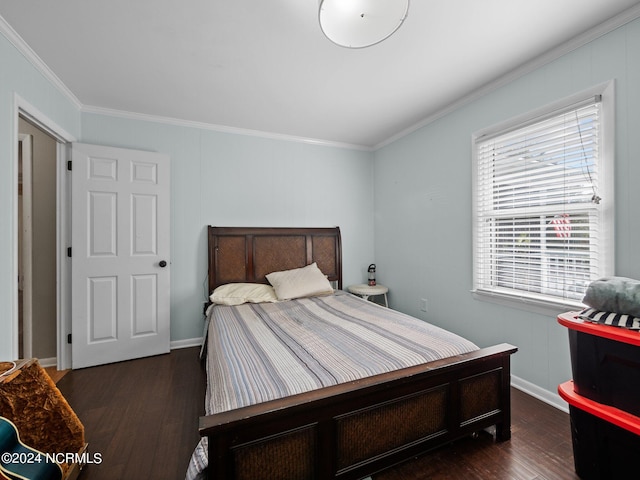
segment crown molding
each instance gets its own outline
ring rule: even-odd
[[[67,87],[62,81],[46,64],[0,14],[0,32],[17,50],[21,54],[61,93],[79,110],[82,106],[81,102]]]
[[[82,113],[102,115],[141,121],[151,122],[218,132],[257,137],[269,139],[308,144],[320,146],[365,151],[373,151],[372,147],[354,144],[297,136],[263,131],[240,128],[194,121],[184,120],[171,117],[166,117],[119,110],[93,106],[84,106],[80,109]]]
[[[569,53],[611,32],[640,17],[640,4],[638,4],[603,22],[589,30],[525,63],[493,81],[488,83],[455,101],[417,123],[403,130],[374,146],[371,150],[376,151],[404,137],[470,103],[482,97],[547,64],[552,62]]]
[[[228,133],[315,145],[364,151],[372,151],[371,146],[366,146],[326,140],[260,131],[178,119],[174,118],[143,114],[112,109],[83,105],[80,101],[62,81],[35,52],[0,14],[0,32],[41,74],[81,112],[90,113],[171,125]]]

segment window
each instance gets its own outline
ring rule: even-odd
[[[611,188],[607,187],[611,178],[613,158],[603,146],[607,115],[603,115],[603,95],[592,95],[587,99],[551,109],[546,113],[477,135],[474,145],[474,292],[527,302],[545,304],[579,305],[590,282],[610,273],[612,253],[612,216]]]

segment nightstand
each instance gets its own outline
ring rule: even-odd
[[[347,288],[349,292],[359,296],[366,300],[371,296],[384,295],[384,303],[387,308],[388,306],[388,301],[387,297],[388,289],[387,287],[379,284],[372,286],[365,284],[359,284],[355,285],[352,285]]]

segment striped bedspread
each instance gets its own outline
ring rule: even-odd
[[[399,312],[382,307],[338,290],[334,295],[301,299],[277,303],[247,304],[232,307],[218,306],[211,309],[207,345],[207,361],[208,383],[205,409],[208,415],[391,371],[477,350],[476,345],[452,333]],[[206,465],[206,439],[203,439],[194,453],[186,479],[204,478],[198,476]]]

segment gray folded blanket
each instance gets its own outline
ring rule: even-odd
[[[615,276],[602,278],[591,283],[588,287],[583,299],[583,303],[595,309],[606,312],[612,312],[640,317],[640,281],[628,278]]]

